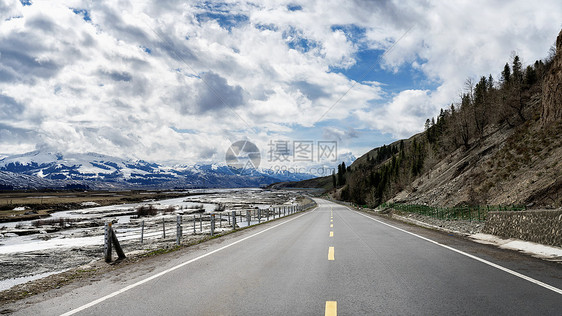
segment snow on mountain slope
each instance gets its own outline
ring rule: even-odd
[[[0,158],[0,171],[4,173],[0,180],[0,185],[35,188],[40,187],[63,187],[67,184],[74,185],[82,185],[92,188],[102,188],[106,187],[130,189],[135,188],[162,188],[213,187],[249,187],[262,186],[281,181],[309,179],[314,176],[307,174],[284,172],[274,172],[270,170],[255,170],[243,175],[234,174],[228,166],[217,164],[204,164],[172,166],[165,166],[140,160],[133,160],[92,153],[79,154],[75,153],[62,153],[51,151],[35,151],[28,153]]]

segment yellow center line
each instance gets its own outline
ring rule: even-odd
[[[330,237],[333,237],[333,231],[330,231]]]
[[[330,228],[333,228],[333,224],[330,224]]]
[[[332,260],[331,261],[335,260],[334,255],[334,247],[329,247],[328,260]]]
[[[333,219],[331,219],[331,222],[333,222]]]
[[[337,316],[337,302],[335,301],[326,301],[325,310],[325,316]]]

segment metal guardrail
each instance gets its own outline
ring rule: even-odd
[[[526,210],[526,205],[516,205],[474,206],[463,206],[450,208],[444,207],[433,207],[425,205],[415,205],[395,203],[383,203],[380,207],[387,208],[392,208],[403,212],[414,213],[431,217],[444,220],[458,220],[481,221],[485,221],[489,212],[496,211],[521,211]]]

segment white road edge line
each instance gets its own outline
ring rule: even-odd
[[[303,214],[276,225],[263,230],[252,235],[246,237],[227,245],[195,258],[180,264],[161,272],[147,278],[125,287],[119,290],[84,305],[74,309],[61,315],[62,316],[67,316],[75,314],[81,311],[98,304],[102,302],[125,292],[159,277],[194,262],[218,252],[249,239],[268,231],[277,227],[288,223],[292,221],[305,215],[310,214],[309,212]]]
[[[498,269],[530,282],[557,293],[562,295],[562,289],[560,289],[535,279],[499,265],[494,263],[470,254],[446,245],[440,243],[430,239],[391,225],[356,211],[355,212],[358,214],[365,217],[382,224],[406,233],[424,240],[455,252],[473,259]],[[354,211],[347,207],[345,205],[344,207],[351,211]]]

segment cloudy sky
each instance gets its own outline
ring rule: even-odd
[[[436,115],[440,109],[456,101],[466,79],[488,74],[498,78],[503,64],[517,53],[526,65],[546,56],[562,26],[562,1],[343,1],[339,0],[267,1],[78,1],[0,0],[0,154],[14,154],[43,149],[65,152],[93,152],[136,159],[175,163],[224,162],[225,152],[232,142],[246,139],[256,143],[265,157],[272,141],[338,141],[338,153],[351,152],[358,157],[369,149],[421,131],[426,118]]]

